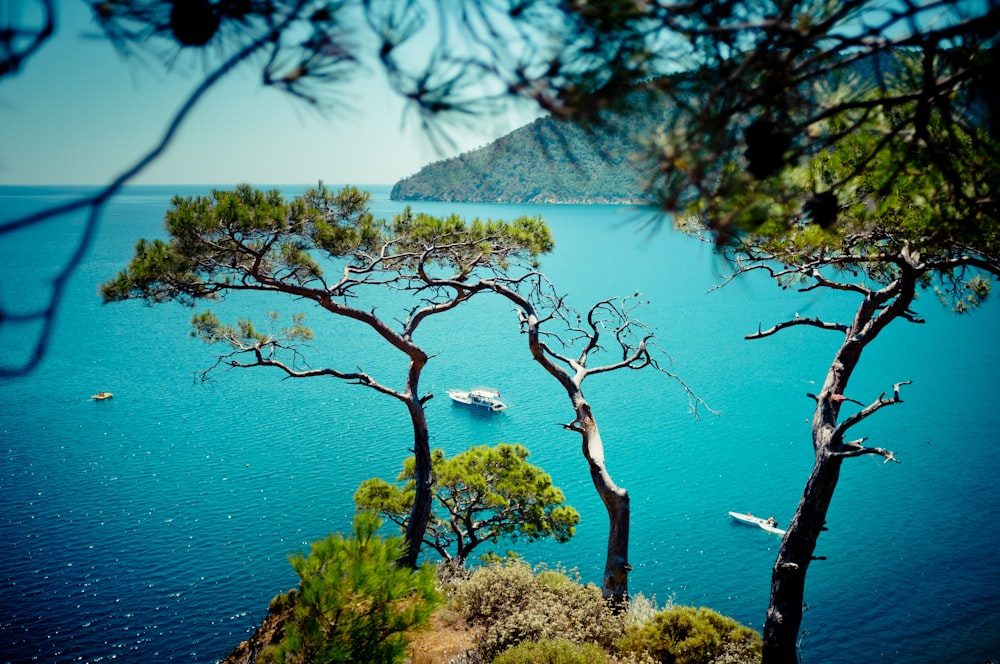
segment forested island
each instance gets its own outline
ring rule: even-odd
[[[540,118],[483,147],[427,165],[417,173],[394,184],[391,194],[393,200],[430,200],[452,202],[544,203],[642,204],[652,200],[647,190],[651,163],[646,155],[646,143],[661,120],[661,109],[646,107],[640,112],[608,114],[599,125],[589,127],[561,121],[551,116]]]

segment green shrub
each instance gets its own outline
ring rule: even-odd
[[[562,639],[545,639],[537,641],[526,642],[505,651],[493,660],[493,664],[606,664],[611,661],[607,653],[594,643],[586,643],[578,644]]]
[[[525,642],[556,638],[575,643],[592,643],[607,650],[624,634],[623,619],[614,614],[598,588],[592,584],[583,585],[561,572],[543,569],[537,573],[524,561],[512,560],[477,569],[468,580],[455,586],[451,599],[452,605],[471,626],[482,628],[476,643],[477,657],[482,661],[489,661],[507,649]]]
[[[502,443],[494,447],[477,445],[448,459],[441,449],[432,452],[432,470],[434,478],[433,511],[422,541],[431,547],[444,559],[464,563],[480,544],[523,539],[530,541],[551,537],[559,542],[566,542],[572,537],[580,517],[576,509],[564,504],[564,493],[552,484],[551,477],[540,468],[528,463],[529,452],[523,445]],[[366,479],[353,495],[358,508],[375,511],[390,521],[402,525],[407,521],[415,498],[415,457],[408,457],[397,479],[402,485],[390,484],[378,478]]]
[[[647,655],[657,662],[664,664],[710,664],[723,661],[733,664],[746,663],[759,661],[761,646],[760,637],[758,633],[710,609],[684,606],[674,606],[655,615],[652,620],[641,625],[628,627],[626,635],[619,641],[619,650],[626,655]]]
[[[362,512],[355,517],[353,538],[334,535],[313,543],[308,557],[298,553],[289,559],[300,578],[298,591],[279,598],[276,606],[291,604],[293,611],[280,642],[267,646],[259,661],[283,664],[344,663],[393,664],[403,661],[407,644],[405,633],[426,623],[440,599],[432,568],[426,566],[417,571],[395,565],[405,549],[402,538],[381,538],[376,534],[381,524],[373,514]]]

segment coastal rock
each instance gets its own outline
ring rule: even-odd
[[[277,612],[270,611],[251,637],[247,640],[242,642],[219,663],[222,664],[256,664],[261,653],[268,645],[281,641],[284,636],[286,622],[291,616],[293,608],[289,606]]]

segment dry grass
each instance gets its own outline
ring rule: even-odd
[[[456,613],[445,609],[435,612],[426,628],[411,634],[410,653],[410,664],[447,664],[457,657],[473,649],[474,632]]]

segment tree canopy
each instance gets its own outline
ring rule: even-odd
[[[421,288],[412,273],[447,265],[460,280],[466,280],[474,269],[498,271],[515,262],[530,262],[553,247],[550,233],[540,219],[523,217],[511,222],[473,220],[467,224],[455,215],[442,219],[406,210],[390,222],[375,219],[368,210],[369,194],[350,186],[334,194],[322,184],[287,202],[276,189],[265,193],[244,184],[231,191],[215,190],[210,196],[175,197],[164,221],[171,241],[138,241],[135,256],[127,269],[101,288],[105,301],[140,298],[153,302],[176,300],[189,305],[200,299],[211,299],[226,291],[283,289],[326,306],[337,307],[335,301],[354,297],[377,272],[379,289],[390,279],[396,288]]]
[[[661,170],[654,184],[665,210],[702,214],[745,192],[778,187],[786,170],[810,161],[858,135],[871,139],[854,145],[853,172],[873,174],[881,189],[911,177],[904,163],[914,157],[943,174],[933,198],[943,207],[996,220],[997,206],[993,196],[986,193],[997,176],[996,103],[984,82],[996,72],[997,7],[985,4],[975,8],[952,3],[901,3],[891,9],[870,1],[839,3],[787,2],[755,9],[737,2],[718,7],[721,17],[700,16],[703,29],[693,31],[690,46],[694,63],[674,77],[666,77],[652,87],[664,89],[676,104],[653,141]],[[731,231],[752,230],[761,218],[751,206],[738,214],[712,214],[704,219],[723,240]],[[816,180],[810,193],[820,197],[814,208],[843,185],[842,180]]]
[[[449,459],[439,449],[432,452],[433,463],[435,512],[428,524],[423,541],[444,559],[462,564],[480,544],[523,538],[529,541],[550,537],[559,542],[569,541],[580,518],[577,511],[564,503],[564,495],[552,482],[551,477],[539,468],[527,462],[529,451],[522,445],[500,444],[494,447],[475,446]],[[359,508],[375,511],[387,520],[404,527],[409,517],[415,495],[414,474],[415,459],[411,457],[404,462],[402,471],[396,478],[403,486],[393,485],[377,478],[367,479],[356,491],[354,498]]]
[[[916,271],[916,287],[932,291],[956,312],[973,309],[990,293],[990,275],[1000,274],[1000,226],[995,218],[994,193],[1000,184],[997,156],[981,136],[977,142],[955,128],[945,129],[937,123],[926,130],[934,133],[933,143],[953,142],[950,149],[957,159],[945,162],[929,147],[915,144],[903,152],[885,144],[882,135],[891,131],[892,117],[879,114],[844,135],[840,142],[767,182],[746,187],[733,197],[702,202],[699,215],[681,222],[682,228],[719,228],[718,219],[729,219],[745,232],[729,237],[724,251],[738,270],[768,270],[784,287],[812,283],[833,287],[835,281],[857,281],[862,274],[869,285],[887,286],[909,267]],[[830,132],[838,132],[842,121],[833,120],[823,126]],[[837,287],[864,293],[863,285]]]
[[[533,269],[539,255],[552,249],[551,233],[541,219],[524,217],[510,222],[438,218],[406,210],[390,221],[375,219],[368,210],[368,194],[349,187],[334,195],[322,185],[286,202],[277,190],[265,193],[246,185],[205,197],[175,198],[165,221],[170,240],[139,241],[130,265],[100,289],[106,302],[140,298],[150,303],[177,301],[189,306],[233,292],[279,293],[302,302],[309,302],[328,313],[366,326],[403,356],[406,368],[402,380],[379,378],[360,369],[358,357],[341,357],[337,361],[351,366],[313,367],[305,357],[302,342],[313,338],[301,315],[294,315],[292,325],[277,332],[244,319],[233,325],[223,324],[210,310],[193,317],[193,334],[210,343],[223,343],[231,348],[217,362],[232,367],[270,367],[294,378],[331,377],[360,384],[397,399],[406,407],[413,426],[416,491],[407,533],[409,565],[416,565],[422,536],[431,512],[431,455],[424,403],[434,395],[420,393],[420,378],[430,356],[413,337],[424,320],[451,310],[478,293],[490,292],[498,278],[514,285]],[[402,292],[401,311],[378,311],[386,291]],[[447,281],[434,284],[432,275]]]
[[[510,99],[525,99],[557,118],[599,128],[604,110],[648,107],[648,95],[667,98],[674,108],[646,138],[648,162],[647,190],[664,211],[679,212],[733,194],[835,144],[877,113],[895,121],[878,134],[877,148],[857,160],[861,169],[883,148],[900,155],[919,144],[943,168],[952,163],[985,184],[995,179],[996,74],[1000,8],[993,3],[901,2],[888,6],[877,0],[742,3],[728,0],[696,0],[684,3],[636,3],[631,0],[594,2],[545,0],[487,3],[469,0],[458,4],[414,0],[350,3],[237,0],[116,0],[90,4],[102,37],[127,57],[172,66],[180,59],[193,59],[205,67],[204,77],[169,122],[161,139],[96,194],[0,223],[0,235],[81,209],[89,216],[76,253],[56,280],[51,299],[25,314],[2,313],[0,324],[42,323],[42,330],[25,365],[1,368],[5,376],[32,369],[44,354],[64,286],[92,241],[106,201],[162,154],[203,96],[239,67],[259,67],[261,83],[329,113],[344,99],[341,84],[373,65],[378,66],[424,128],[444,145],[447,123],[494,112]],[[50,0],[36,0],[34,13],[12,12],[0,34],[0,78],[20,74],[56,33],[60,6]],[[941,190],[952,203],[970,205],[996,219],[993,196],[970,196],[959,186]],[[829,81],[856,69],[858,62],[875,72],[874,85],[845,85],[830,95]],[[992,154],[988,164],[977,164],[952,150],[957,135]],[[728,235],[739,217],[721,216],[708,220],[720,237]],[[885,66],[882,56],[912,51],[913,67]],[[818,126],[834,117],[844,121],[841,130],[823,132]]]

